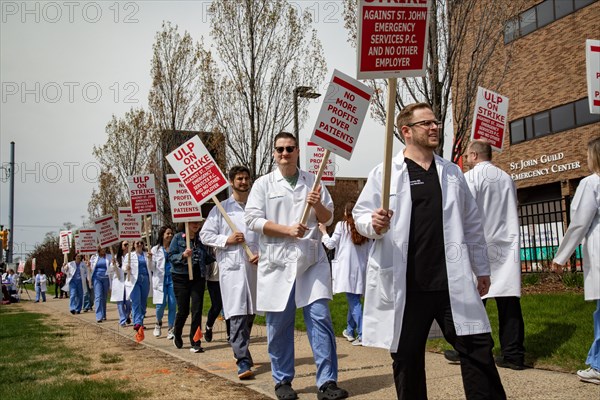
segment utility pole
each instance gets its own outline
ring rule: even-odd
[[[9,229],[8,248],[6,258],[7,263],[13,263],[13,248],[14,226],[14,188],[15,166],[15,143],[13,140],[11,143],[11,156],[9,169],[10,177],[9,209]]]

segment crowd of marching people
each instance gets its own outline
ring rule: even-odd
[[[294,321],[297,309],[301,307],[316,366],[317,399],[344,399],[349,392],[339,387],[336,342],[328,303],[336,293],[344,293],[349,306],[343,336],[353,344],[387,348],[393,359],[392,370],[398,398],[427,398],[424,351],[428,333],[434,319],[454,350],[445,354],[449,361],[460,363],[466,398],[506,399],[506,395],[496,366],[518,370],[525,369],[524,324],[520,304],[520,262],[518,257],[494,257],[484,251],[487,243],[511,255],[519,245],[516,191],[510,177],[492,164],[492,153],[488,142],[473,140],[467,149],[466,161],[473,168],[465,176],[457,166],[433,154],[439,142],[439,123],[427,103],[405,106],[396,121],[407,147],[393,159],[389,208],[382,209],[382,165],[372,170],[358,200],[345,203],[343,216],[330,235],[326,227],[333,223],[333,202],[325,186],[314,185],[315,175],[298,169],[298,140],[285,131],[275,136],[272,149],[277,168],[253,183],[248,168],[234,165],[228,174],[232,195],[222,203],[223,213],[214,207],[205,220],[189,222],[187,229],[164,226],[159,229],[155,245],[149,249],[143,240],[121,242],[115,256],[102,247],[87,261],[80,254],[56,273],[55,298],[68,298],[72,315],[93,307],[98,324],[106,320],[106,301],[116,302],[121,327],[133,326],[138,341],[144,340],[148,296],[156,307],[156,322],[152,334],[157,338],[165,335],[179,350],[188,343],[191,353],[203,353],[202,340],[212,342],[215,321],[222,312],[227,323],[227,337],[237,363],[239,380],[254,376],[250,340],[255,314],[265,314],[271,371],[278,399],[297,399],[294,387]],[[583,242],[585,299],[599,302],[594,317],[594,341],[586,361],[591,368],[577,372],[580,380],[600,384],[600,154],[600,137],[588,144],[589,177],[581,182],[572,204],[572,222],[554,261],[562,267],[578,244]],[[501,357],[492,358],[493,341],[485,308],[485,299],[495,297],[499,316]],[[446,248],[453,243],[466,243],[474,247],[463,257],[449,258]],[[46,301],[46,277],[41,271],[35,276],[36,301]],[[201,324],[205,289],[212,299],[205,325]],[[335,258],[329,264],[324,249],[335,249]],[[307,202],[311,210],[305,222],[301,217]],[[189,333],[183,330],[189,317]]]

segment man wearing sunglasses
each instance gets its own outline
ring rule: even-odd
[[[390,349],[393,362],[393,372],[398,399],[426,399],[425,345],[432,322],[436,319],[446,339],[460,354],[463,383],[467,399],[507,399],[492,354],[493,342],[490,332],[490,325],[481,299],[488,291],[490,283],[490,266],[485,253],[486,245],[481,218],[462,171],[456,165],[433,154],[439,143],[439,129],[441,125],[428,104],[419,103],[406,106],[397,117],[396,124],[405,140],[406,148],[391,161],[389,209],[382,209],[382,165],[377,166],[370,174],[353,211],[357,230],[364,236],[375,239],[368,263],[363,322],[363,345]]]
[[[321,237],[317,223],[331,224],[333,217],[333,203],[327,190],[322,186],[313,191],[314,175],[298,169],[299,152],[295,136],[285,131],[275,135],[273,154],[277,167],[274,171],[257,179],[250,193],[245,210],[245,220],[248,227],[259,235],[259,256],[257,279],[257,310],[266,312],[268,348],[277,399],[288,400],[299,398],[291,385],[294,378],[294,320],[296,308],[302,308],[308,335],[317,367],[316,380],[318,391],[318,399],[344,399],[349,393],[337,386],[338,367],[335,340],[328,303],[332,297],[330,268],[323,248],[320,243]],[[306,201],[312,206],[306,225],[300,223]]]

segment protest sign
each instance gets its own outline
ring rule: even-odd
[[[600,114],[600,40],[594,40],[588,39],[586,42],[586,62],[587,78],[588,96],[590,111],[593,114]]]
[[[365,119],[373,89],[335,69],[316,122],[310,141],[344,158],[349,160],[356,145],[361,127]]]
[[[357,79],[389,78],[425,76],[426,72],[426,67],[428,28],[430,14],[428,0],[397,0],[393,2],[385,1],[359,0],[357,20],[358,24]]]
[[[91,255],[96,253],[98,244],[96,230],[91,228],[85,228],[79,230],[79,253],[86,255]]]
[[[306,149],[306,170],[311,173],[317,174],[324,156],[326,149],[313,142],[308,142]],[[326,165],[321,180],[324,185],[335,185],[335,155],[331,154],[329,157]]]
[[[128,207],[119,207],[118,212],[118,223],[119,239],[122,240],[130,239],[133,240],[137,240],[141,238],[142,224],[142,219],[140,215],[135,215],[131,213],[131,209]]]
[[[502,151],[503,140],[507,125],[509,99],[506,97],[479,86],[475,107],[471,133],[471,139],[479,140],[479,139],[487,141],[494,150]]]
[[[69,231],[60,231],[59,236],[59,246],[63,254],[68,254],[70,250],[72,240],[73,236],[72,231],[68,230]]]
[[[218,166],[198,136],[195,136],[166,156],[169,163],[183,183],[194,200],[199,206],[221,191],[229,186],[227,179],[220,170]]]
[[[127,180],[131,202],[131,213],[134,215],[157,213],[157,207],[155,183],[155,179],[153,174],[141,175],[129,176]]]
[[[111,215],[105,215],[94,220],[96,230],[99,244],[102,247],[106,247],[110,246],[119,242],[119,238],[118,233],[114,219]]]
[[[181,181],[177,175],[173,174],[169,174],[167,177],[167,181],[172,217],[172,221],[176,223],[181,222],[185,222],[198,221],[202,219],[201,211],[194,199],[188,191],[185,185]]]

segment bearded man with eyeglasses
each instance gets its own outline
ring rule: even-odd
[[[439,129],[441,125],[428,104],[419,103],[406,106],[398,115],[396,124],[405,140],[406,148],[392,160],[389,201],[389,209],[382,209],[382,165],[377,166],[370,174],[353,210],[356,228],[362,235],[375,240],[368,263],[363,321],[363,346],[384,347],[391,352],[396,390],[398,399],[427,399],[425,364],[425,347],[432,321],[437,321],[446,339],[459,351],[466,399],[507,399],[492,354],[493,342],[485,309],[480,297],[488,292],[490,284],[490,268],[481,218],[464,176],[459,167],[433,153],[439,144]]]
[[[321,235],[318,228],[318,223],[330,225],[333,218],[333,202],[326,188],[320,186],[312,190],[316,175],[298,169],[299,152],[296,137],[286,131],[275,135],[273,156],[278,166],[274,171],[257,179],[250,193],[245,210],[245,221],[249,228],[259,235],[259,255],[257,279],[257,310],[266,312],[268,348],[277,399],[295,399],[299,397],[292,387],[295,372],[294,365],[294,321],[296,308],[302,308],[308,335],[317,367],[316,378],[318,399],[344,399],[349,393],[337,386],[338,368],[335,337],[328,304],[332,297],[330,268],[324,249],[320,243]],[[306,224],[300,223],[306,201],[310,204],[311,210]]]

